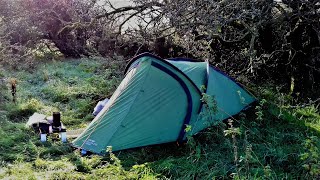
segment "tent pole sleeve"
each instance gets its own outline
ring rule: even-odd
[[[190,122],[192,111],[192,97],[190,92],[187,86],[183,80],[177,75],[170,70],[160,64],[153,61],[151,64],[153,66],[161,70],[166,73],[172,77],[177,81],[178,81],[180,85],[183,89],[185,92],[187,96],[187,102],[188,102],[186,115],[184,119],[183,124],[180,130],[179,135],[177,139],[178,142],[182,142],[184,138],[185,134],[185,130],[187,126]]]
[[[185,77],[194,87],[201,97],[201,92],[200,90],[195,84],[186,74],[170,63],[163,59],[152,54],[145,52],[147,53],[143,53],[131,59],[128,63],[126,67],[124,75],[125,74],[126,74],[128,70],[132,69],[130,68],[133,63],[137,60],[143,57],[149,57],[157,60],[169,66],[178,72],[182,74],[181,75]],[[152,62],[154,62],[153,60]]]

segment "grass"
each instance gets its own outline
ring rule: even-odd
[[[79,153],[66,144],[51,139],[46,143],[39,142],[38,136],[24,126],[31,113],[38,112],[49,115],[54,111],[61,111],[64,124],[73,129],[86,126],[92,119],[91,112],[97,101],[111,94],[122,79],[123,63],[114,60],[110,61],[96,58],[92,59],[69,60],[62,62],[55,62],[38,65],[37,69],[27,71],[11,72],[0,68],[0,79],[16,78],[18,80],[17,103],[12,103],[9,88],[6,83],[0,83],[0,98],[0,179],[231,179],[316,179],[320,177],[320,120],[319,109],[316,104],[305,107],[292,107],[292,97],[279,92],[271,86],[256,88],[256,92],[261,100],[253,107],[245,112],[239,114],[233,121],[232,126],[237,129],[236,133],[227,122],[211,127],[188,139],[188,143],[178,146],[174,143],[165,144],[127,150],[103,156],[92,155],[87,157],[81,157]]]
[[[35,112],[38,112],[49,115],[54,111],[61,111],[64,119],[64,123],[69,126],[80,126],[92,119],[91,112],[97,101],[106,97],[114,91],[121,79],[121,72],[116,68],[121,68],[112,66],[107,61],[99,60],[91,61],[87,59],[82,59],[81,61],[75,60],[70,60],[66,63],[62,62],[58,62],[39,66],[35,73],[31,73],[24,71],[20,71],[15,73],[11,73],[7,76],[16,78],[18,82],[17,94],[18,98],[18,104],[13,104],[9,102],[10,96],[7,91],[7,103],[4,104],[4,109],[10,109],[7,116],[11,121],[18,122],[23,121],[29,116]]]

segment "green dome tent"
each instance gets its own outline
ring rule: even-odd
[[[79,137],[73,141],[73,146],[92,152],[101,154],[105,153],[108,146],[111,146],[114,151],[150,145],[184,140],[186,138],[185,131],[186,126],[190,125],[191,129],[190,133],[193,135],[207,127],[215,121],[221,121],[229,117],[238,113],[255,100],[238,84],[228,76],[211,66],[206,62],[195,62],[191,60],[180,58],[165,60],[148,53],[144,53],[132,59],[127,66],[125,77],[106,105]],[[205,85],[205,93],[215,98],[216,110],[213,116],[207,118],[206,113],[210,113],[204,107],[201,99],[203,93],[199,90]]]

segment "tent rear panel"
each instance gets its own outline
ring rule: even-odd
[[[207,89],[205,93],[213,97],[216,102],[216,111],[213,116],[210,116],[210,112],[208,112],[208,109],[202,108],[202,112],[194,126],[194,133],[195,133],[209,126],[209,125],[225,119],[230,117],[238,113],[247,106],[254,101],[254,98],[245,90],[229,77],[213,68],[210,65],[208,83]]]

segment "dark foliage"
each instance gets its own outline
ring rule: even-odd
[[[0,13],[0,61],[17,66],[24,62],[34,63],[34,57],[38,55],[40,51],[48,51],[62,54],[66,57],[78,58],[84,56],[107,56],[115,54],[120,54],[128,58],[142,52],[149,51],[165,58],[178,56],[206,60],[227,72],[236,78],[240,76],[245,83],[251,82],[255,84],[267,81],[272,81],[283,86],[283,90],[301,99],[320,96],[316,91],[319,87],[320,64],[319,55],[320,43],[319,38],[320,27],[319,23],[320,3],[315,0],[306,1],[300,0],[284,0],[280,2],[271,0],[219,1],[206,1],[180,0],[176,1],[134,0],[130,5],[122,7],[116,7],[108,1],[95,1],[63,0],[54,1],[46,0],[30,0],[26,1],[18,0],[11,1],[1,0]],[[56,56],[48,56],[52,59]]]

